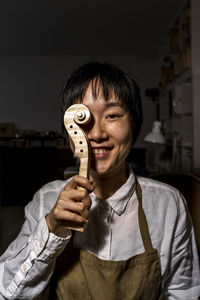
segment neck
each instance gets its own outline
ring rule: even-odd
[[[97,174],[92,172],[92,174],[91,174],[94,180],[96,185],[94,191],[98,198],[105,200],[113,195],[126,181],[128,177],[128,173],[126,165],[124,164],[117,172],[105,174]]]

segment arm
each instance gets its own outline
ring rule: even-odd
[[[200,295],[200,280],[199,263],[195,240],[193,228],[191,219],[185,202],[179,194],[177,196],[177,207],[178,213],[177,222],[174,229],[174,239],[172,243],[170,257],[168,257],[169,262],[167,270],[167,276],[165,273],[165,299],[172,300],[197,300]]]
[[[14,242],[7,249],[0,259],[0,299],[15,299],[19,298],[24,299],[33,299],[44,291],[48,284],[54,269],[56,259],[65,247],[71,236],[71,231],[66,229],[66,225],[72,222],[78,223],[83,222],[84,218],[77,215],[77,212],[84,210],[84,208],[81,204],[79,211],[76,209],[76,213],[69,213],[65,204],[60,211],[60,215],[57,214],[54,220],[54,211],[58,212],[59,203],[71,202],[69,198],[63,199],[63,194],[66,196],[67,191],[63,193],[63,191],[59,194],[59,190],[52,186],[47,186],[36,193],[32,202],[31,201],[25,209],[25,217],[26,219],[18,236]],[[73,184],[69,183],[63,188],[71,191]],[[51,215],[50,221],[46,222],[45,215]],[[66,210],[66,214],[63,215],[63,210]],[[58,236],[60,232],[62,232],[62,236]],[[71,201],[74,202],[75,196]],[[55,205],[55,199],[58,199]],[[77,220],[78,216],[81,219]],[[71,203],[69,205],[74,206]]]
[[[11,244],[0,259],[0,294],[3,298],[0,297],[0,299],[15,299],[19,297],[26,299],[33,299],[37,295],[43,290],[44,290],[53,271],[56,257],[64,248],[70,237],[70,231],[68,237],[64,238],[59,238],[49,233],[47,225],[44,216],[40,218],[41,198],[43,195],[41,190],[35,194],[33,201],[25,208],[25,221],[17,238]],[[46,280],[42,281],[40,276],[44,276]],[[30,296],[27,298],[27,294]]]

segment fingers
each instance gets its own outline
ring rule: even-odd
[[[89,210],[91,206],[91,200],[88,194],[87,190],[71,190],[67,191],[65,190],[61,192],[58,200],[57,209],[59,209],[61,211],[68,211],[75,212],[79,214],[83,217],[83,220],[79,219],[81,222],[85,222],[89,217]]]
[[[85,190],[75,190],[71,189],[73,190],[65,190],[61,191],[59,195],[59,199],[62,199],[63,201],[67,200],[66,201],[70,199],[71,200],[77,202],[81,202],[84,198],[88,196],[88,192]]]
[[[69,191],[64,190],[60,193],[59,197],[59,201],[62,201],[64,206],[65,203],[66,205],[70,203],[75,206],[71,210],[79,208],[83,211],[85,209],[89,209],[91,205],[91,200],[88,194],[87,190],[67,190]],[[69,208],[65,207],[65,208],[62,209],[70,209],[70,206]],[[76,205],[78,202],[79,206]],[[77,211],[75,212],[81,212],[79,211],[75,210]]]
[[[76,188],[81,187],[87,190],[89,191],[87,192],[92,192],[94,190],[95,184],[94,182],[90,182],[87,178],[77,175],[75,175],[71,181],[65,186],[64,190],[69,191],[67,190],[74,189],[78,189]]]
[[[63,204],[64,203],[59,203],[54,210],[54,219],[59,222],[62,226],[62,222],[72,222],[85,223],[86,220],[80,214],[83,209],[83,204],[79,203],[76,203],[68,201]]]
[[[89,196],[86,190],[71,190],[67,191],[63,190],[60,194],[54,209],[54,216],[56,220],[68,221],[72,221],[76,222],[85,223],[89,215],[89,209],[91,205],[91,201]]]
[[[86,178],[76,175],[65,187],[63,191],[60,192],[58,199],[54,207],[46,217],[47,224],[50,231],[56,234],[61,231],[63,227],[69,226],[70,228],[74,224],[79,225],[88,223],[89,214],[89,210],[91,205],[91,200],[88,194],[93,190],[95,186],[93,182],[91,182]],[[81,189],[77,188],[81,187]]]
[[[64,237],[63,233],[67,227],[71,228],[74,224],[78,227],[83,226],[83,224],[87,224],[88,222],[89,221],[85,218],[89,216],[88,215],[87,213],[85,216],[81,216],[81,212],[82,212],[84,208],[84,204],[80,202],[75,202],[70,199],[66,199],[64,200],[60,197],[59,197],[55,205],[51,211],[46,216],[46,222],[50,232],[54,233],[55,235]]]

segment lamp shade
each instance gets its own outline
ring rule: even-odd
[[[161,131],[161,129],[162,125],[160,121],[154,121],[152,131],[150,133],[145,136],[144,140],[148,142],[161,144],[165,144],[165,138]]]

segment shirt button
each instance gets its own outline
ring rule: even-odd
[[[43,244],[40,240],[39,245],[40,249],[42,249],[43,245]]]
[[[52,251],[51,255],[50,253],[50,258],[55,258],[56,254],[56,251]]]
[[[25,264],[24,263],[23,268],[24,272],[28,271],[27,270],[27,265]]]

